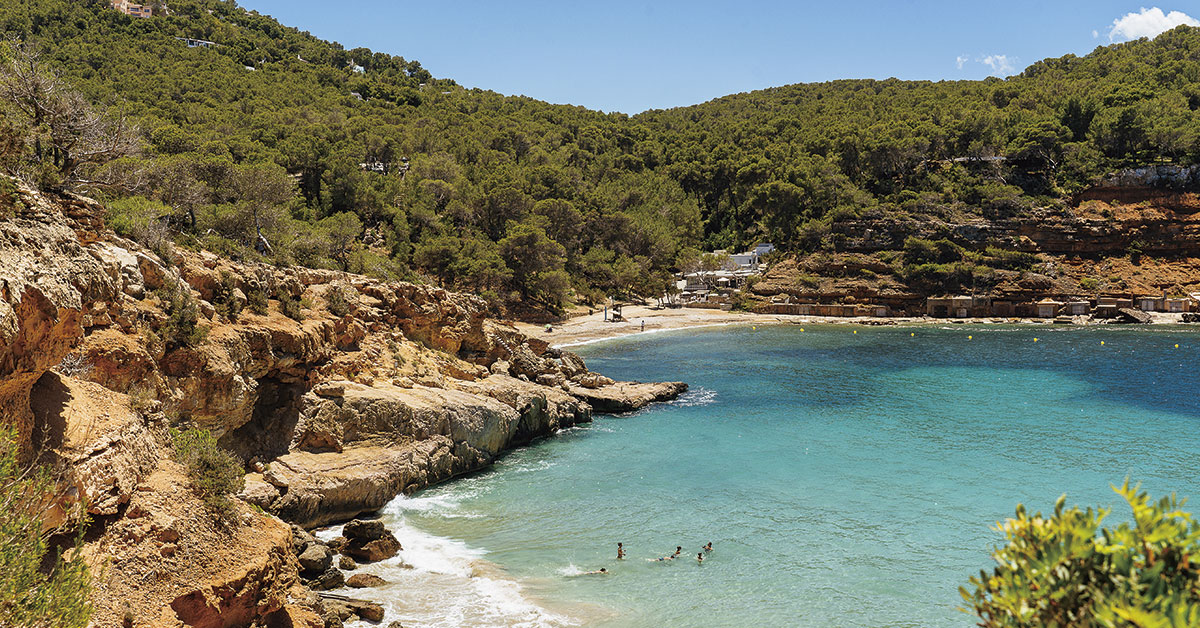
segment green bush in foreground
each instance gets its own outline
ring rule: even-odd
[[[81,628],[88,624],[91,612],[88,596],[90,581],[89,572],[78,550],[83,538],[78,536],[68,559],[60,549],[50,561],[46,557],[50,549],[50,534],[58,530],[43,530],[43,516],[47,502],[52,498],[55,484],[46,470],[32,470],[18,466],[15,433],[11,428],[0,427],[0,514],[0,581],[0,626],[19,628]]]
[[[302,310],[303,306],[302,301],[288,293],[284,292],[278,296],[280,310],[284,315],[298,322],[303,321],[304,317]]]
[[[1184,502],[1173,495],[1152,503],[1148,495],[1127,482],[1116,491],[1132,506],[1134,521],[1112,528],[1100,527],[1110,509],[1064,509],[1065,496],[1058,499],[1053,516],[1030,515],[1018,504],[1015,517],[998,526],[1009,542],[992,553],[999,566],[970,579],[973,590],[960,588],[961,596],[980,619],[979,626],[1055,626],[1066,627],[1099,626],[1176,627],[1200,625],[1200,524],[1180,508]]]
[[[233,506],[227,495],[239,492],[244,487],[244,473],[241,465],[230,453],[219,446],[216,439],[209,430],[199,429],[177,430],[173,428],[170,432],[175,459],[186,466],[195,488],[206,505],[218,516],[225,517],[232,514]]]

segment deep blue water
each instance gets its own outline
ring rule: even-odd
[[[1071,504],[1116,506],[1116,518],[1128,512],[1109,487],[1130,477],[1154,494],[1200,495],[1200,403],[1195,368],[1200,335],[1187,329],[968,326],[922,327],[790,326],[717,328],[654,334],[577,348],[592,369],[618,379],[688,381],[693,390],[682,400],[621,417],[600,417],[592,424],[511,454],[490,470],[398,502],[389,511],[393,521],[479,554],[520,583],[520,595],[549,610],[546,615],[526,609],[474,620],[475,624],[538,625],[572,622],[610,626],[971,626],[973,618],[959,611],[958,587],[990,563],[989,550],[1000,539],[992,525],[1011,515],[1017,502],[1046,511],[1063,492]],[[673,551],[680,544],[684,558],[667,563],[646,561]],[[716,549],[699,565],[695,553],[708,540]],[[630,551],[626,561],[614,560],[618,540]],[[602,576],[574,575],[602,566],[612,573]]]

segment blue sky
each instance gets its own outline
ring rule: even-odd
[[[608,0],[596,2],[533,0],[427,0],[415,3],[409,0],[242,0],[241,5],[350,48],[366,47],[420,61],[435,76],[452,78],[464,85],[604,110],[630,113],[699,103],[727,94],[801,82],[816,82],[843,78],[972,79],[1013,74],[1041,58],[1088,53],[1097,46],[1157,32],[1178,22],[1199,25],[1200,7],[1193,1],[1161,4],[1105,0],[984,2],[973,0],[853,0],[812,2],[767,0],[684,1]]]

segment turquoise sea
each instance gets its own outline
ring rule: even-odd
[[[1152,493],[1200,496],[1200,391],[1196,367],[1200,334],[1187,328],[1142,328],[963,325],[896,327],[782,325],[765,327],[736,326],[668,332],[575,347],[593,369],[618,379],[688,381],[692,389],[683,399],[626,416],[598,416],[595,422],[509,454],[489,470],[393,502],[383,513],[406,547],[394,563],[369,567],[395,584],[366,594],[387,603],[393,617],[420,626],[971,626],[973,617],[959,611],[958,587],[990,563],[989,550],[1001,538],[991,526],[1012,514],[1018,501],[1047,512],[1063,492],[1073,504],[1116,506],[1115,519],[1129,513],[1109,487],[1131,477]],[[701,565],[694,556],[710,540],[715,549]],[[681,560],[649,562],[683,546]],[[623,542],[630,557],[616,561],[616,542]],[[608,575],[579,575],[603,567]]]

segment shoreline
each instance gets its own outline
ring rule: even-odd
[[[1071,325],[1056,323],[1054,319],[1008,318],[993,317],[971,318],[893,317],[837,317],[759,313],[692,308],[652,308],[648,306],[627,306],[623,308],[625,321],[619,322],[605,321],[603,312],[572,317],[554,326],[548,333],[544,325],[514,321],[516,329],[527,336],[541,340],[557,348],[566,348],[637,335],[677,330],[734,325],[779,324],[826,324],[884,326],[915,326],[935,324],[997,324],[1042,325],[1067,327],[1078,326],[1103,326],[1109,323],[1093,320],[1088,316],[1073,317]],[[1151,326],[1182,324],[1181,314],[1149,312],[1152,318]],[[1118,325],[1123,327],[1140,325]]]
[[[476,605],[482,600],[470,583],[483,583],[497,586],[502,594],[489,600],[496,603],[513,604],[522,611],[536,615],[537,626],[573,625],[581,620],[587,625],[598,617],[605,618],[611,609],[578,600],[571,603],[545,595],[538,587],[539,580],[509,574],[503,564],[486,558],[492,548],[472,544],[455,534],[437,533],[405,517],[413,504],[430,498],[414,494],[403,494],[395,497],[375,514],[389,520],[389,527],[406,526],[422,535],[422,540],[444,544],[459,552],[469,552],[470,557],[457,554],[435,557],[439,560],[452,560],[458,563],[452,571],[429,567],[423,560],[415,572],[398,557],[367,570],[387,577],[391,587],[421,583],[435,586],[447,594],[463,596],[455,599],[457,604]],[[602,314],[573,317],[547,334],[544,327],[526,323],[515,323],[522,333],[549,341],[556,347],[571,347],[661,332],[742,325],[848,325],[946,328],[951,325],[1024,325],[1056,328],[1101,327],[1106,324],[1081,317],[1072,325],[1056,324],[1053,319],[1026,319],[974,318],[950,319],[922,317],[831,317],[763,314],[696,309],[658,310],[640,307],[625,307],[629,320],[621,323],[604,322]],[[379,589],[349,589],[338,592],[376,601],[386,606],[391,613],[412,615],[412,609],[389,595],[395,588]],[[489,466],[432,483],[417,492],[452,486],[475,474],[493,468]],[[1161,327],[1179,322],[1175,316],[1158,314],[1151,325],[1115,325],[1123,329]],[[505,457],[535,443],[530,443],[504,451]],[[463,625],[489,625],[487,621],[471,620]],[[321,528],[326,536],[341,524]],[[589,429],[587,423],[562,430]],[[429,501],[442,502],[446,497],[438,496]],[[645,332],[640,328],[643,317],[646,322]],[[475,518],[469,515],[454,514],[449,516]],[[353,626],[369,626],[364,621]]]

